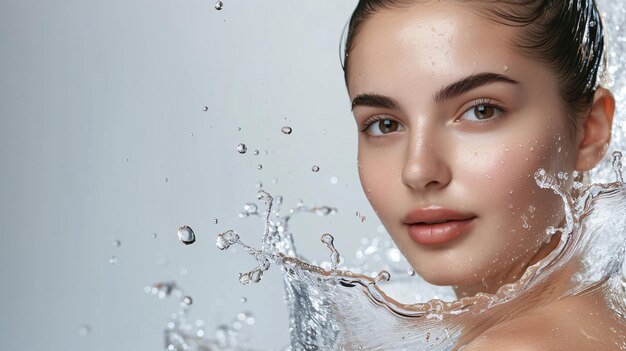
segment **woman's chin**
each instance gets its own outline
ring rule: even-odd
[[[437,286],[452,286],[455,290],[457,289],[466,287],[479,286],[483,284],[483,279],[481,275],[471,272],[449,271],[451,272],[434,271],[430,270],[422,271],[415,269],[417,274],[428,283]]]

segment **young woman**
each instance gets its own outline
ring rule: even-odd
[[[564,223],[562,200],[551,191],[538,188],[533,175],[541,167],[553,174],[591,171],[602,159],[610,141],[615,102],[611,93],[597,84],[603,63],[604,40],[602,24],[594,1],[553,0],[435,1],[360,0],[350,22],[344,64],[346,82],[359,132],[359,170],[361,182],[369,201],[394,241],[418,274],[433,284],[453,286],[458,297],[472,296],[479,292],[494,293],[503,285],[518,280],[527,268],[546,256],[557,246],[559,236],[549,237],[545,228]],[[465,340],[465,350],[618,350],[626,332],[625,321],[608,307],[601,294],[592,293],[564,298],[511,313],[510,319],[485,322],[480,334]],[[569,277],[556,275],[551,289],[558,290],[559,282]]]

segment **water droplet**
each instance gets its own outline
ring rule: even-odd
[[[262,164],[258,164],[257,168],[258,170],[262,170],[263,166]]]
[[[319,166],[315,165],[312,167],[312,171],[315,172],[319,172],[320,169]]]
[[[78,331],[79,335],[84,336],[89,335],[91,331],[91,327],[90,326],[86,324],[82,324],[81,326],[80,324]]]
[[[248,204],[244,205],[244,211],[250,215],[257,214],[258,212],[258,207],[256,204],[252,203],[246,203]]]
[[[274,178],[271,180],[272,184],[277,184],[278,182],[278,178]]]
[[[117,264],[118,260],[116,256],[112,256],[109,258],[109,262],[112,266],[113,265]]]
[[[166,184],[169,180],[168,177],[166,177],[165,180]]]
[[[263,183],[260,181],[259,181],[255,183],[255,187],[257,188],[261,188],[263,187]]]
[[[259,155],[260,153],[260,151],[258,150],[254,150],[253,154],[255,155]]]
[[[239,280],[241,284],[246,285],[250,283],[250,277],[249,273],[243,273],[245,274],[240,273],[239,276]]]
[[[291,134],[292,132],[292,128],[288,126],[285,126],[281,128],[281,132],[287,135]]]
[[[121,241],[119,240],[114,240],[113,242],[113,246],[116,247],[120,247],[121,245]]]
[[[178,230],[178,237],[181,242],[186,245],[189,245],[194,243],[196,239],[195,237],[195,233],[194,232],[189,226],[183,225]]]
[[[391,279],[391,275],[388,271],[384,270],[379,273],[378,274],[375,279],[375,283],[377,283],[383,281],[388,281]]]
[[[247,298],[246,297],[242,297],[240,301],[243,303],[246,303],[247,302]]]
[[[325,216],[329,215],[334,214],[336,213],[336,209],[327,206],[323,206],[321,207],[316,207],[311,210],[314,213],[319,216]]]
[[[217,0],[219,1],[216,1],[214,6],[216,10],[222,10],[223,8],[223,2],[221,0]]]
[[[333,236],[327,233],[322,235],[321,240],[327,247],[330,251],[331,252],[330,259],[330,270],[336,270],[336,269],[339,264],[340,258],[340,256],[338,252],[334,246],[334,240]]]
[[[245,154],[247,151],[247,146],[245,144],[241,143],[237,146],[237,151],[241,154]]]
[[[182,301],[185,305],[190,306],[188,305],[192,305],[193,301],[191,297],[189,296],[185,296]]]
[[[410,266],[407,270],[407,274],[410,276],[415,276],[416,274],[415,270],[411,267]]]
[[[508,65],[504,65],[504,71],[508,72],[510,68],[509,67]]]
[[[226,250],[232,245],[238,242],[239,241],[239,237],[237,233],[233,230],[229,230],[225,232],[218,234],[218,236],[216,242],[216,246],[221,250]]]
[[[250,273],[250,280],[255,283],[261,282],[260,281],[263,275],[263,272],[259,269],[255,269],[251,272]]]
[[[544,189],[546,189],[554,187],[556,183],[556,179],[552,176],[547,173],[545,169],[539,169],[535,174],[535,179],[538,186]]]
[[[209,108],[207,107],[209,106],[204,106],[202,110],[205,112],[207,112]]]
[[[589,22],[589,26],[592,28],[596,26],[596,22],[593,20]]]
[[[241,131],[243,129],[241,127],[237,127],[237,131]]]
[[[155,239],[159,236],[158,235],[157,233],[153,233],[151,234],[152,238],[156,238]]]
[[[338,184],[339,180],[336,176],[334,176],[330,178],[330,183],[334,185]]]
[[[213,221],[214,224],[218,224],[219,221],[216,217]]]
[[[255,318],[253,316],[249,315],[246,319],[246,321],[245,319],[246,324],[250,325],[254,325],[255,323]]]
[[[152,294],[153,295],[157,296],[159,299],[163,299],[171,295],[174,290],[176,290],[176,284],[173,282],[164,282],[155,284],[151,287],[146,287],[145,291]]]

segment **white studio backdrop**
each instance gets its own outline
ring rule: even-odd
[[[190,318],[207,320],[208,337],[218,324],[231,322],[240,311],[251,311],[256,319],[251,338],[258,348],[277,348],[288,344],[288,317],[280,274],[274,266],[259,285],[241,286],[236,274],[253,268],[254,260],[241,253],[217,251],[214,238],[221,230],[236,229],[247,244],[258,245],[262,227],[260,218],[240,219],[236,216],[246,202],[255,201],[258,181],[273,195],[284,195],[286,209],[302,199],[305,204],[336,206],[339,214],[328,218],[301,215],[291,225],[300,251],[311,258],[326,259],[328,252],[318,240],[325,231],[334,234],[337,248],[349,258],[363,235],[375,236],[380,226],[359,185],[356,164],[356,127],[351,115],[339,57],[340,34],[357,1],[225,0],[223,9],[217,12],[212,1],[189,0],[83,1],[0,0],[0,220],[2,239],[0,246],[1,296],[0,338],[3,350],[158,350],[163,348],[163,329],[178,303],[175,299],[160,300],[144,292],[144,287],[160,281],[176,281],[194,300]],[[176,229],[185,223],[196,231],[197,243],[186,247],[177,240]],[[242,155],[236,151],[238,143],[246,143],[249,152]],[[284,125],[294,129],[289,136],[280,131]],[[354,215],[357,211],[368,218],[364,223]],[[320,172],[310,171],[317,164]]]

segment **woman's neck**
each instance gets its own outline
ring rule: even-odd
[[[482,292],[482,293],[495,294],[500,287],[507,284],[512,283],[520,279],[528,267],[533,265],[549,255],[558,245],[560,241],[560,234],[555,234],[548,243],[545,244],[538,248],[535,252],[531,252],[510,269],[496,276],[485,278],[478,284],[461,286],[455,287],[454,290],[457,298],[470,297]]]

